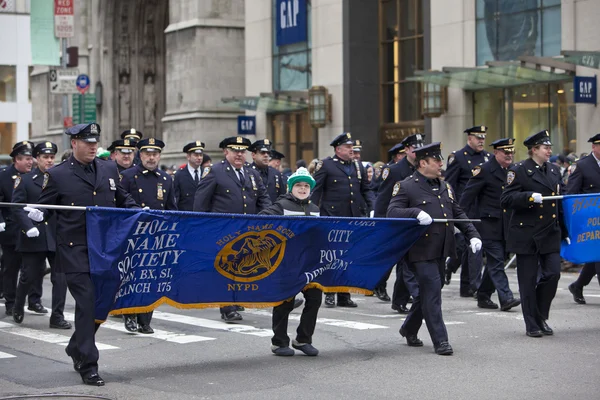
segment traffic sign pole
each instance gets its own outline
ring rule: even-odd
[[[68,101],[69,97],[67,94],[63,94],[62,105],[62,119],[63,121],[70,116],[69,113],[69,105]],[[67,41],[66,37],[61,39],[62,48],[61,67],[66,69],[67,65]],[[62,134],[62,143],[63,151],[70,149],[70,141],[68,135]]]

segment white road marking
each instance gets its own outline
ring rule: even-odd
[[[164,321],[174,322],[206,328],[226,331],[230,332],[250,335],[262,337],[270,337],[274,334],[271,330],[255,328],[254,326],[239,324],[228,324],[224,322],[217,321],[201,318],[159,311],[154,310],[153,319],[165,320]]]
[[[385,329],[390,327],[379,325],[359,322],[334,319],[322,318],[318,318],[316,323],[333,326],[342,327],[353,329],[361,330],[378,329]],[[250,314],[271,317],[272,315],[271,311],[261,310],[250,310],[246,309],[245,313]],[[299,321],[301,316],[298,314],[290,314],[289,319]]]
[[[0,352],[0,359],[14,358],[17,356],[8,353]]]

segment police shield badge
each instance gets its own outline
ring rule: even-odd
[[[158,183],[157,186],[157,200],[164,200],[163,191],[163,187],[162,183]]]
[[[321,161],[319,161],[316,166],[315,171],[316,172],[320,170],[323,165],[323,162]]]
[[[388,178],[389,172],[389,168],[385,168],[382,173],[382,180],[386,180],[387,176]]]
[[[473,168],[472,171],[473,176],[477,176],[481,171],[481,167],[477,166]]]
[[[401,182],[397,182],[394,186],[393,189],[392,196],[396,196],[399,192],[401,184],[399,183]]]
[[[507,175],[507,184],[509,185],[514,181],[515,177],[515,172],[513,171],[509,171]]]
[[[453,162],[455,158],[455,155],[454,154],[450,154],[448,157],[447,165],[450,166]]]
[[[49,177],[48,173],[45,173],[44,176],[42,187],[42,191],[46,187],[48,183]]]
[[[14,188],[16,189],[19,185],[21,181],[21,177],[19,176],[18,175],[14,182]]]
[[[206,167],[206,169],[205,167],[201,176],[201,178],[203,178],[207,176],[211,169],[210,167]]]
[[[113,178],[109,178],[109,182],[110,190],[112,191],[116,191],[116,186],[115,182]]]

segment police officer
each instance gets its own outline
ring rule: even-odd
[[[181,211],[193,211],[194,196],[202,174],[202,165],[204,161],[204,155],[205,143],[200,141],[195,141],[185,145],[182,151],[186,154],[187,164],[178,170],[174,177],[174,183],[175,197],[177,205],[177,209]]]
[[[388,150],[388,155],[389,161],[387,164],[387,166],[398,163],[399,162],[406,156],[406,150],[404,144],[402,142],[395,145]]]
[[[140,131],[133,128],[126,130],[121,133],[121,138],[124,139],[129,139],[135,142],[140,141],[143,137],[143,133]],[[133,164],[136,165],[140,165],[140,160],[139,155],[136,151],[133,157]]]
[[[165,144],[161,140],[153,138],[145,138],[137,142],[141,164],[122,172],[121,186],[133,199],[137,204],[150,209],[163,210],[177,210],[175,202],[173,182],[172,177],[159,168],[160,156]],[[131,332],[137,331],[144,334],[153,334],[154,332],[150,325],[153,312],[137,313],[137,324],[133,314],[124,315],[124,324],[126,329]]]
[[[484,146],[486,134],[488,128],[485,126],[475,126],[464,131],[467,135],[467,145],[463,148],[457,151],[452,152],[448,158],[445,179],[456,192],[458,202],[462,194],[465,186],[472,175],[472,169],[476,166],[488,161],[491,157],[490,153],[484,150]],[[462,266],[461,273],[460,293],[461,297],[471,297],[475,292],[479,284],[482,261],[482,254],[478,253],[474,254],[466,250],[467,245],[462,234],[457,233],[457,247],[458,257],[449,263],[449,269],[455,271],[458,267],[459,261]]]
[[[478,308],[497,309],[498,305],[490,299],[495,287],[498,292],[501,310],[507,311],[520,304],[520,300],[515,298],[509,286],[509,282],[504,269],[505,255],[505,242],[509,218],[500,205],[500,197],[505,186],[508,169],[512,164],[515,149],[512,137],[495,140],[491,145],[494,149],[494,156],[487,162],[473,168],[472,175],[465,188],[459,203],[462,209],[469,214],[481,219],[481,223],[475,225],[483,240],[483,250],[486,255],[487,262],[482,280],[477,292]]]
[[[57,242],[56,261],[57,271],[65,273],[68,288],[75,301],[75,330],[65,350],[72,359],[75,370],[80,373],[84,384],[99,386],[104,385],[104,380],[98,375],[98,350],[95,344],[95,333],[100,324],[95,324],[95,290],[90,275],[88,254],[85,211],[57,210],[42,210],[26,207],[30,219],[40,222],[56,214],[57,222],[56,234]],[[118,170],[113,162],[95,158],[101,127],[95,123],[75,125],[64,132],[70,136],[73,153],[69,159],[47,171],[44,175],[41,194],[38,203],[43,204],[69,206],[89,206],[134,208],[138,207],[128,193],[120,187]]]
[[[195,194],[193,210],[200,212],[230,213],[239,214],[257,214],[272,204],[267,193],[259,173],[245,164],[245,157],[247,149],[252,143],[245,137],[238,136],[224,139],[218,146],[223,149],[225,159],[211,167],[205,168]],[[230,322],[242,320],[242,316],[236,311],[236,306],[220,307],[221,317],[226,322]]]
[[[600,132],[587,141],[592,143],[592,150],[590,154],[578,161],[574,170],[569,177],[566,189],[568,194],[577,194],[600,193]],[[600,262],[594,263],[586,263],[583,268],[577,280],[569,285],[569,290],[573,296],[574,301],[580,304],[587,304],[583,295],[583,287],[590,283],[595,273],[600,281]]]
[[[136,148],[136,140],[127,138],[128,139],[121,139],[113,141],[111,145],[107,148],[111,153],[111,158],[116,162],[119,173],[133,166],[134,164],[134,159]]]
[[[275,202],[278,197],[286,193],[286,186],[282,174],[276,169],[268,165],[271,152],[271,142],[267,139],[255,141],[248,149],[252,154],[253,163],[250,165],[253,169],[259,172],[265,186],[271,202]]]
[[[6,314],[11,316],[15,299],[19,272],[22,262],[21,254],[16,250],[17,238],[20,234],[19,225],[13,215],[13,211],[8,207],[3,207],[0,216],[0,243],[2,247],[2,292],[4,293]],[[33,159],[32,155],[33,143],[28,141],[23,141],[15,144],[10,155],[13,161],[9,167],[0,172],[0,202],[12,202],[13,189],[19,176],[30,172],[33,165]],[[30,293],[28,309],[37,313],[44,314],[48,312],[41,304],[42,288],[43,283],[42,279],[35,279]]]
[[[555,296],[560,276],[561,261],[560,257],[561,237],[569,243],[568,236],[563,224],[561,203],[554,200],[544,202],[543,196],[551,196],[560,195],[562,191],[562,181],[558,167],[548,162],[553,150],[548,131],[544,130],[528,137],[523,143],[528,148],[529,158],[511,167],[507,174],[507,183],[501,197],[501,206],[512,213],[509,224],[507,240],[507,251],[516,254],[518,281],[527,336],[540,337],[554,333],[547,323],[552,300]]]
[[[367,177],[364,169],[360,163],[352,160],[354,143],[350,133],[341,133],[330,144],[334,149],[336,155],[320,160],[315,169],[314,179],[317,181],[310,200],[320,207],[321,215],[326,216],[361,217],[365,217],[372,206],[370,199],[367,195],[368,187]],[[338,300],[337,305],[343,307],[357,307],[356,303],[351,300],[349,293],[338,293]],[[325,306],[330,307],[335,307],[335,296],[332,292],[325,297]]]
[[[437,355],[453,355],[453,350],[448,341],[448,337],[441,310],[441,300],[442,278],[445,258],[455,253],[454,234],[453,223],[432,223],[432,218],[449,219],[467,219],[466,215],[459,206],[453,189],[448,183],[440,180],[443,165],[441,151],[441,144],[437,142],[415,149],[418,170],[410,177],[404,181],[395,183],[387,214],[390,218],[417,218],[421,225],[431,225],[426,232],[408,251],[407,260],[410,269],[415,273],[419,286],[419,295],[415,297],[411,309],[400,330],[400,334],[405,337],[409,346],[422,347],[423,343],[417,336],[424,317]],[[476,230],[470,222],[455,223],[469,240],[473,252],[480,250],[482,243]]]
[[[362,144],[361,140],[357,140],[359,139],[355,140],[354,139],[353,148],[353,160],[355,160],[359,162],[360,164],[361,160]]]
[[[284,154],[274,149],[272,149],[270,153],[271,158],[268,165],[274,168],[281,173],[282,169],[281,165],[282,159],[286,157],[285,156]]]
[[[22,266],[13,309],[13,318],[15,322],[22,323],[24,316],[24,308],[25,298],[31,287],[35,282],[42,281],[45,274],[46,258],[51,267],[52,297],[52,311],[49,324],[50,328],[63,329],[71,329],[71,324],[65,320],[63,315],[66,298],[67,287],[65,273],[57,272],[55,264],[56,238],[55,239],[56,221],[55,215],[46,222],[34,225],[28,217],[26,212],[19,208],[15,208],[12,215],[20,228],[16,248],[22,255]],[[54,166],[57,145],[51,142],[43,142],[34,147],[32,155],[37,161],[37,166],[29,173],[20,175],[15,181],[12,201],[16,203],[36,203],[42,190],[45,172]]]

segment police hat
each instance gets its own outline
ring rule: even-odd
[[[353,145],[353,151],[356,152],[360,152],[362,149],[362,141],[360,140],[354,140]]]
[[[488,129],[487,126],[475,126],[465,130],[464,133],[467,133],[468,135],[472,135],[476,137],[481,139],[485,139],[486,137],[486,133]]]
[[[183,147],[183,151],[184,153],[188,153],[192,152],[195,153],[202,154],[205,147],[205,143],[200,141],[196,141],[187,144]]]
[[[404,153],[406,151],[405,146],[403,143],[398,143],[388,150],[388,154],[391,155],[395,155],[400,153]]]
[[[157,152],[155,151],[161,152],[162,150],[165,146],[164,142],[158,139],[152,138],[147,138],[141,140],[137,142],[137,147],[140,151]]]
[[[80,140],[91,143],[95,143],[98,142],[101,130],[100,127],[97,123],[93,122],[88,124],[79,124],[67,129],[64,133],[71,137],[71,139],[75,139]]]
[[[252,144],[250,140],[244,137],[240,136],[236,136],[232,137],[229,137],[220,142],[219,147],[223,149],[228,148],[235,150],[246,150]]]
[[[530,149],[537,145],[545,145],[552,146],[550,139],[550,135],[547,130],[543,130],[526,138],[523,144]]]
[[[405,148],[411,146],[416,147],[418,148],[423,146],[423,142],[425,137],[425,135],[421,133],[417,133],[417,134],[410,135],[406,137],[402,140],[401,144],[403,144]]]
[[[33,157],[37,157],[38,155],[45,154],[56,154],[58,150],[58,149],[57,145],[51,142],[42,142],[37,145],[33,148],[32,155]]]
[[[281,160],[281,159],[285,158],[285,156],[284,154],[277,151],[273,149],[272,149],[270,153],[271,159],[277,160]]]
[[[600,132],[589,139],[588,142],[590,142],[594,144],[600,144]]]
[[[106,149],[111,152],[118,151],[124,153],[131,153],[135,151],[137,143],[137,141],[133,139],[120,139],[113,141],[111,145]]]
[[[127,130],[126,130],[121,133],[121,138],[124,139],[133,139],[138,141],[143,137],[143,133],[140,131],[136,131],[138,130],[132,128]]]
[[[414,152],[417,159],[418,160],[424,159],[430,157],[440,161],[444,159],[441,153],[442,145],[440,142],[435,142],[415,149]]]
[[[354,140],[353,142],[350,132],[346,132],[339,135],[330,143],[331,146],[336,147],[345,144],[354,144]]]
[[[495,141],[490,144],[495,149],[502,150],[506,152],[514,152],[514,139],[512,138],[503,138]]]
[[[31,156],[32,154],[34,144],[32,142],[25,140],[27,141],[23,141],[15,143],[10,154],[10,157],[14,158],[18,155],[22,155]]]
[[[254,152],[270,152],[271,150],[271,144],[270,140],[266,139],[262,140],[258,140],[253,143],[252,144],[248,149],[249,151]]]

